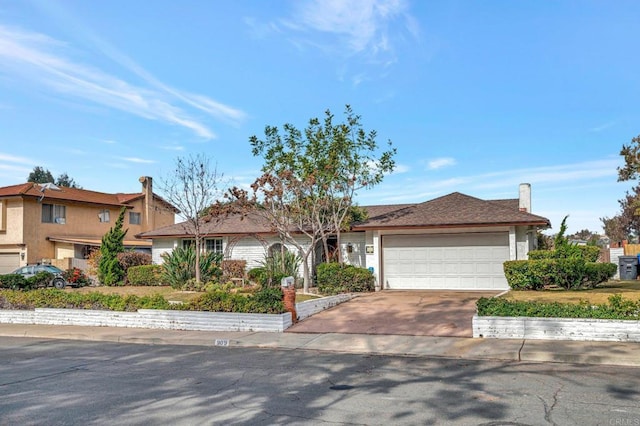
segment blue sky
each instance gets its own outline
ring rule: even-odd
[[[16,1],[0,0],[0,187],[23,182],[35,165],[46,167],[56,176],[65,171],[86,189],[108,192],[138,192],[140,176],[166,177],[178,156],[206,153],[236,185],[248,185],[259,173],[262,159],[252,157],[248,137],[263,134],[265,125],[293,124],[300,128],[329,108],[340,119],[346,103],[362,116],[366,130],[376,129],[381,145],[390,139],[398,150],[396,170],[378,188],[358,194],[359,204],[421,202],[456,191],[482,198],[517,198],[519,182],[532,183],[534,213],[550,218],[556,232],[563,216],[569,214],[569,230],[601,231],[599,218],[617,213],[619,200],[633,183],[616,183],[620,147],[640,133],[640,63],[638,25],[640,1],[439,1],[368,0],[218,1]]]

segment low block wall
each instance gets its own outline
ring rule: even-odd
[[[473,337],[516,339],[574,340],[585,341],[603,341],[640,342],[640,321],[624,320],[553,318],[509,317],[501,317],[479,316],[475,315],[473,319]]]
[[[290,313],[278,314],[260,314],[182,311],[142,309],[135,312],[125,312],[90,310],[38,308],[34,310],[0,310],[0,323],[19,324],[66,325],[118,327],[205,331],[244,331],[267,332],[282,332],[292,325]],[[351,294],[342,294],[323,298],[310,300],[296,304],[296,311],[301,320],[314,314],[349,300],[356,296]]]
[[[0,310],[0,323],[58,325],[98,326],[142,328],[206,331],[249,331],[282,332],[292,324],[290,314],[252,314],[155,310],[142,309],[136,312],[123,312],[69,309],[59,309],[39,308],[32,311],[10,310]]]
[[[309,300],[302,302],[296,304],[296,312],[300,320],[304,319],[317,313],[332,307],[356,297],[354,294],[339,294],[339,295],[324,297],[322,298]]]

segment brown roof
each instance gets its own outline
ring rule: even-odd
[[[241,214],[229,216],[221,222],[211,221],[209,222],[201,221],[201,234],[209,236],[237,235],[248,234],[269,234],[274,232],[269,224],[259,215],[254,212],[243,217]],[[177,237],[184,237],[193,235],[193,225],[188,221],[178,223],[146,232],[136,235],[137,238]]]
[[[507,225],[527,225],[550,226],[549,219],[536,215],[519,211],[517,199],[486,201],[456,192],[427,202],[416,204],[406,204],[363,206],[369,217],[366,221],[353,226],[353,230],[396,228],[435,228]],[[202,224],[201,231],[203,235],[210,236],[253,234],[273,234],[273,230],[267,222],[255,212],[243,218],[239,215],[230,217],[219,223],[211,222]],[[192,227],[187,221],[135,235],[140,238],[175,237],[185,237],[193,235]]]
[[[353,226],[354,230],[394,228],[425,228],[506,225],[527,225],[550,226],[549,219],[529,213],[519,211],[516,204],[511,200],[505,200],[487,201],[456,192],[451,194],[418,204],[410,205],[375,216],[370,215],[368,220]]]
[[[144,193],[105,193],[76,188],[71,188],[59,186],[59,189],[44,189],[40,184],[32,183],[24,183],[0,188],[0,197],[19,196],[35,197],[39,198],[44,196],[44,200],[56,201],[54,200],[76,202],[109,206],[123,206],[137,199],[144,197]],[[160,197],[154,194],[154,197],[173,209],[176,209]]]

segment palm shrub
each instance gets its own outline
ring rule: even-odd
[[[191,281],[195,280],[196,256],[195,249],[191,246],[184,248],[178,247],[171,252],[162,254],[163,261],[162,270],[162,280],[177,289],[183,289]],[[200,274],[202,282],[206,282],[218,280],[222,272],[220,266],[223,259],[223,253],[205,252],[200,255]]]

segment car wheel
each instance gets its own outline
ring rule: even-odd
[[[64,289],[66,284],[64,280],[60,279],[55,279],[53,283],[54,287],[57,289]]]

